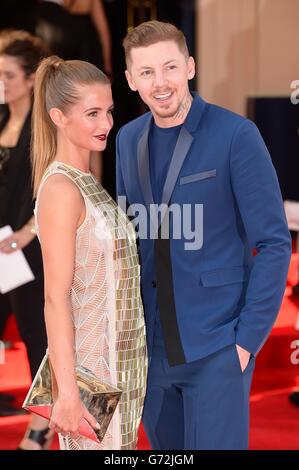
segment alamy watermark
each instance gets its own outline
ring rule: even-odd
[[[203,245],[203,204],[175,204],[168,205],[164,203],[159,205],[157,204],[150,204],[148,208],[145,205],[137,203],[128,206],[126,196],[119,196],[117,202],[119,207],[128,217],[131,221],[135,229],[138,239],[163,239],[184,240],[184,249],[188,251],[201,249]]]
[[[290,85],[290,88],[295,90],[292,93],[291,91],[290,99],[292,103],[292,104],[297,105],[299,102],[299,80],[293,80]]]
[[[2,341],[0,341],[0,365],[6,364],[5,363],[5,343]]]
[[[299,339],[295,340],[293,340],[290,346],[291,349],[295,349],[294,350],[291,354],[290,358],[291,364],[296,365],[298,365],[299,363]]]

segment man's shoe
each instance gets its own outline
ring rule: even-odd
[[[299,406],[299,391],[295,391],[293,392],[289,395],[289,399],[292,404],[296,406]]]

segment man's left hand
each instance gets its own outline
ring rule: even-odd
[[[239,358],[241,369],[243,373],[249,362],[250,357],[251,353],[243,348],[237,344],[236,345],[236,346]]]

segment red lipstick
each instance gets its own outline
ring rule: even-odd
[[[106,134],[102,134],[98,136],[99,140],[104,141],[107,139],[107,135]]]

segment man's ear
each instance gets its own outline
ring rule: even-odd
[[[195,74],[195,62],[193,57],[191,55],[188,59],[188,80],[192,80],[194,78]]]
[[[64,128],[66,124],[66,118],[65,116],[59,108],[51,108],[49,113],[50,117],[54,124],[58,127]]]
[[[126,78],[129,86],[132,91],[137,91],[137,88],[131,75],[129,71],[127,70],[126,69],[125,74]]]

